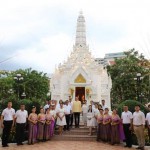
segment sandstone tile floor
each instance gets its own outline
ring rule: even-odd
[[[95,142],[81,141],[47,141],[49,142],[39,143],[38,143],[34,145],[28,145],[26,144],[22,146],[18,146],[15,144],[9,144],[9,147],[6,148],[0,147],[0,150],[135,150],[135,148],[131,148],[129,149],[119,145],[112,146],[109,144],[97,142],[93,141]],[[146,150],[150,150],[150,148],[146,148]]]

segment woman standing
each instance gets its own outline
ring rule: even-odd
[[[110,142],[111,140],[111,123],[110,125],[111,121],[111,116],[109,114],[109,109],[107,108],[104,109],[103,122],[103,140],[106,142]]]
[[[36,113],[35,114],[36,110],[36,108],[34,105],[32,108],[32,114],[31,112],[28,118],[29,124],[29,131],[28,144],[34,144],[36,142],[37,136],[37,121],[38,117]]]
[[[50,136],[51,138],[50,133],[50,129],[51,125],[52,115],[50,113],[50,109],[48,108],[46,112],[45,119],[46,119],[44,131],[44,140],[50,140]]]
[[[38,131],[37,138],[39,141],[43,141],[44,139],[44,132],[45,118],[44,109],[42,108],[41,107],[40,112],[38,115]]]
[[[97,117],[99,114],[98,104],[96,102],[95,104],[95,108],[93,109],[94,115],[94,119],[93,117],[94,121],[94,127],[97,127],[98,125],[97,121]]]
[[[50,107],[50,113],[52,117],[51,119],[50,132],[50,133],[51,138],[54,134],[55,123],[56,117],[56,113],[54,108],[55,106],[53,103]]]
[[[87,127],[89,127],[89,134],[87,135],[92,135],[92,129],[94,125],[94,112],[92,110],[92,105],[89,105],[89,109],[87,115]]]
[[[119,127],[120,119],[119,115],[118,115],[116,110],[114,108],[111,118],[111,143],[112,145],[117,144],[121,143],[120,142],[120,138]]]
[[[87,114],[88,108],[86,102],[86,100],[85,100],[82,106],[82,113],[84,125],[85,127],[87,123]]]
[[[59,127],[59,134],[62,135],[64,125],[66,125],[65,111],[64,106],[63,108],[63,103],[60,103],[60,108],[57,109],[57,124]]]
[[[97,117],[98,128],[97,133],[97,141],[102,140],[103,140],[103,109],[100,109],[99,112],[100,112],[98,116]]]

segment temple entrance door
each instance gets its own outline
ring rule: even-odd
[[[78,99],[82,102],[84,99],[85,101],[85,87],[76,87],[76,89],[75,96],[80,98]]]

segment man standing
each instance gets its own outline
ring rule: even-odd
[[[145,116],[143,112],[141,111],[140,110],[140,105],[136,105],[135,108],[135,112],[133,114],[133,128],[137,138],[139,147],[136,148],[139,149],[144,150],[145,142],[144,132],[145,124]]]
[[[10,133],[11,128],[14,126],[14,121],[15,111],[12,107],[12,102],[8,102],[7,108],[3,110],[1,117],[1,122],[2,122],[1,126],[3,129],[2,142],[2,146],[4,147],[8,147],[8,140]]]
[[[20,146],[18,145],[23,145],[23,143],[22,143],[24,139],[24,133],[26,122],[28,117],[28,113],[25,109],[25,105],[23,104],[20,105],[20,110],[17,111],[15,115],[16,125],[16,137],[17,145]]]
[[[150,105],[148,105],[149,110],[149,114],[148,112],[146,116],[146,120],[148,131],[149,141],[150,143]]]
[[[64,126],[64,129],[69,131],[69,128],[70,124],[69,126],[70,120],[70,115],[72,110],[70,104],[69,106],[69,102],[70,101],[66,100],[66,104],[64,108],[65,108],[65,113],[66,121],[67,125]]]
[[[121,118],[122,120],[124,132],[126,141],[126,143],[125,147],[127,147],[131,148],[132,146],[132,134],[131,136],[132,122],[133,116],[131,112],[128,110],[128,106],[124,106],[123,108],[124,112],[122,112]]]
[[[81,106],[81,102],[80,102],[78,97],[76,97],[74,103],[73,101],[73,106],[72,110],[74,114],[75,123],[75,127],[78,128],[79,128],[80,116],[81,110],[82,112]]]
[[[70,127],[72,127],[73,121],[73,113],[71,111],[70,117]],[[72,100],[71,96],[69,96],[69,105],[71,106],[71,110],[72,110],[73,103]]]
[[[46,112],[46,111],[50,106],[49,102],[50,101],[46,100],[46,103],[44,107],[44,112]]]
[[[102,109],[105,110],[105,108],[109,108],[105,105],[105,100],[102,100]]]

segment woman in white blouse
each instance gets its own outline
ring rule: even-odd
[[[59,133],[61,136],[63,129],[64,125],[66,125],[65,111],[65,108],[63,107],[63,103],[60,103],[60,108],[57,109],[57,124],[59,127]]]
[[[87,135],[92,135],[92,129],[94,125],[94,113],[92,109],[92,105],[89,105],[89,109],[87,115],[87,127],[89,127],[89,134]]]

